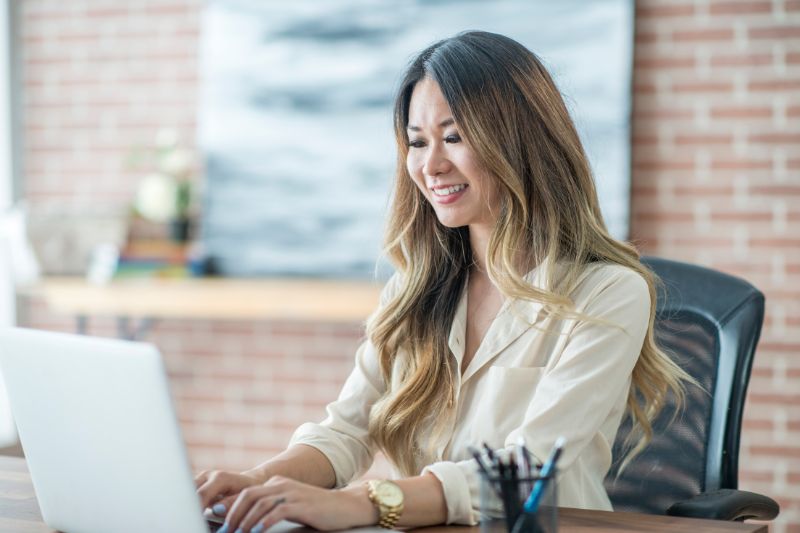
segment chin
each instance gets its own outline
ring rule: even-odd
[[[461,227],[468,225],[467,223],[462,220],[451,217],[447,217],[443,218],[441,217],[437,217],[438,221],[444,226],[453,229]]]

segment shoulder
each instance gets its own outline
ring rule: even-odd
[[[640,273],[633,269],[619,264],[601,263],[594,263],[586,267],[584,278],[586,282],[594,286],[611,287],[623,287],[641,292],[649,292],[648,282]]]
[[[596,308],[624,304],[632,306],[634,311],[649,309],[650,305],[650,285],[643,275],[631,268],[617,264],[601,263],[595,263],[586,267],[585,271],[571,296],[578,309],[591,307]]]

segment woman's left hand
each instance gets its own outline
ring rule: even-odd
[[[369,499],[366,487],[354,486],[339,490],[324,489],[280,476],[273,476],[264,485],[249,487],[241,491],[225,517],[225,525],[217,533],[232,533],[240,531],[246,533],[262,533],[281,520],[288,520],[307,525],[319,530],[339,530],[377,523],[378,517],[377,511]]]

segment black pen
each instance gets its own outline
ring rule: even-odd
[[[524,479],[529,480],[533,475],[529,452],[526,447],[526,442],[524,437],[520,435],[517,440],[516,450],[517,456],[517,464],[520,471],[520,477]],[[524,487],[525,493],[529,493],[531,486],[530,481],[526,481]]]
[[[488,445],[486,442],[483,442],[483,448],[484,448],[486,452],[488,457],[492,463],[495,468],[497,468],[497,460],[493,450]]]
[[[491,474],[484,463],[482,459],[480,451],[475,448],[471,446],[468,446],[468,451],[472,454],[476,461],[480,470],[484,474],[487,479],[487,481],[491,480]]]
[[[518,473],[518,468],[513,453],[509,457],[509,461],[508,468],[510,472],[509,479],[510,477],[510,495],[513,506],[513,513],[511,513],[515,521],[521,510],[522,503],[520,499],[520,485]]]

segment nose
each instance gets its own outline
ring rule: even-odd
[[[423,173],[428,176],[435,176],[447,173],[450,169],[452,165],[444,152],[443,148],[439,144],[434,144],[427,151],[423,167]]]

